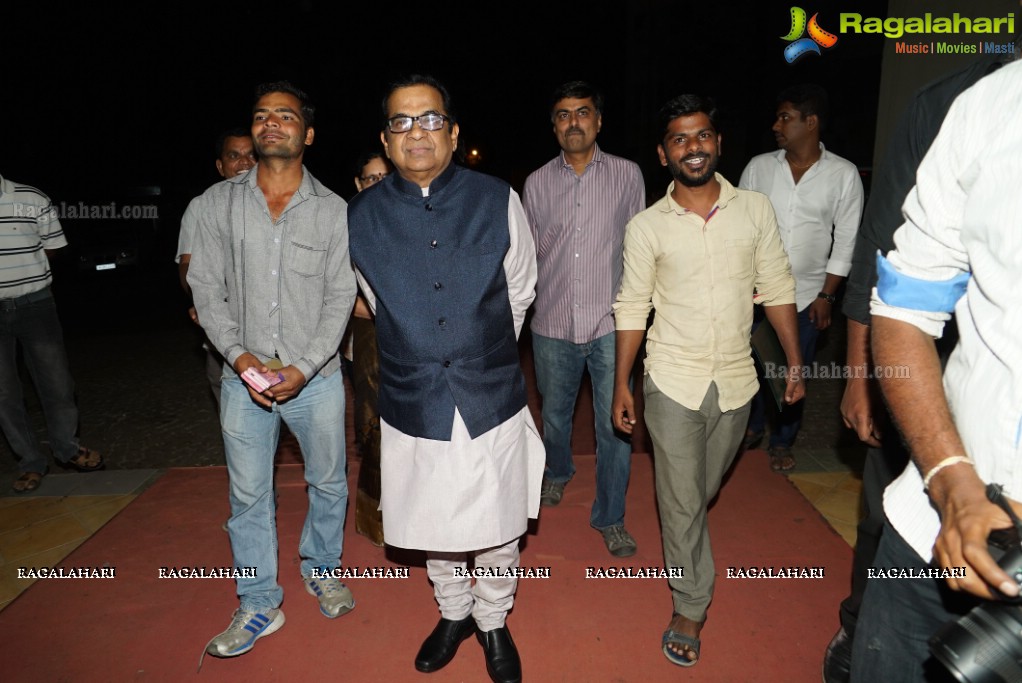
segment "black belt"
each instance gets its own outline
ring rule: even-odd
[[[38,302],[52,298],[52,292],[48,286],[40,290],[17,297],[0,299],[0,310],[8,311],[17,309],[19,307]]]

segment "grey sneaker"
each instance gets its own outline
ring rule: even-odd
[[[606,547],[611,554],[616,557],[630,557],[636,553],[637,547],[635,540],[624,527],[623,525],[609,527],[601,530]]]
[[[356,605],[351,591],[337,579],[330,576],[324,577],[303,577],[307,592],[318,599],[321,611],[327,618],[335,618],[351,611]],[[322,573],[326,574],[329,570],[321,568]]]
[[[561,502],[566,482],[555,482],[544,478],[541,487],[541,505],[547,507],[552,507],[556,506]]]
[[[206,652],[216,657],[234,657],[248,652],[259,638],[272,634],[280,628],[285,622],[284,613],[278,609],[265,610],[261,612],[243,610],[239,608],[233,614],[231,623],[225,631],[215,637],[207,644]]]

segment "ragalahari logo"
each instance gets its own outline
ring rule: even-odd
[[[790,43],[784,50],[784,57],[789,64],[793,64],[800,59],[810,53],[821,54],[820,47],[827,48],[833,47],[838,40],[837,36],[821,28],[817,21],[818,14],[814,14],[809,20],[807,27],[806,12],[800,7],[791,7],[791,28],[789,33],[781,38]],[[809,37],[802,37],[807,30]]]

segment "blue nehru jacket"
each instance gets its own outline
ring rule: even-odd
[[[502,181],[452,164],[430,186],[430,195],[423,198],[421,188],[395,173],[355,197],[348,208],[350,254],[376,296],[376,326],[380,367],[379,410],[383,420],[407,435],[434,440],[450,440],[456,406],[473,439],[514,416],[526,405],[526,391],[520,364],[503,263],[510,244],[508,214],[510,187]]]

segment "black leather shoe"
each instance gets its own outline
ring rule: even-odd
[[[516,647],[506,626],[486,632],[477,632],[476,636],[485,651],[487,672],[494,683],[521,683],[522,678],[520,658]]]
[[[826,649],[823,667],[823,679],[825,683],[850,683],[850,672],[852,640],[843,627],[835,635]]]
[[[477,629],[474,619],[471,614],[464,619],[457,621],[441,618],[438,624],[422,644],[415,660],[415,667],[419,672],[430,673],[440,670],[452,660],[460,644],[472,634]]]

